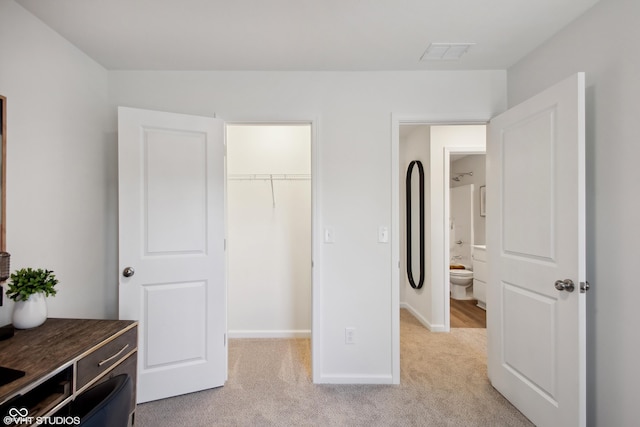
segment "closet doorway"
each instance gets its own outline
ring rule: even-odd
[[[312,321],[312,216],[311,147],[312,127],[310,123],[297,124],[226,124],[227,157],[226,161],[228,308],[228,334],[230,338],[310,338]]]

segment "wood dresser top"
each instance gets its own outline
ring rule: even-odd
[[[42,325],[36,328],[25,330],[16,330],[13,337],[0,342],[0,366],[24,371],[26,375],[0,387],[0,403],[20,390],[31,384],[36,384],[48,375],[62,367],[67,366],[104,341],[109,341],[135,326],[137,322],[128,320],[57,319],[51,317]]]

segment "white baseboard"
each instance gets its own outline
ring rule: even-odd
[[[320,381],[315,382],[321,384],[393,384],[393,380],[392,375],[357,375],[338,374],[334,375],[320,375]]]
[[[311,330],[230,330],[227,332],[230,339],[239,338],[306,338],[311,338]]]
[[[402,302],[404,303],[400,303],[400,308],[406,309],[424,326],[431,332],[448,332],[443,324],[432,324],[412,307],[410,304]]]

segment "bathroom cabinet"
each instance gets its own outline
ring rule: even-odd
[[[478,301],[477,306],[483,309],[486,309],[486,293],[487,279],[486,246],[482,245],[474,245],[473,248],[472,260],[474,274],[473,285],[473,296]]]

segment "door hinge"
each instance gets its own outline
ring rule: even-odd
[[[223,239],[223,250],[226,251],[226,239],[227,238]]]
[[[590,285],[588,281],[584,281],[586,282],[580,282],[580,293],[585,293],[590,289]]]
[[[224,340],[224,345],[226,348],[227,342],[227,334],[225,334],[227,333],[223,334]]]

